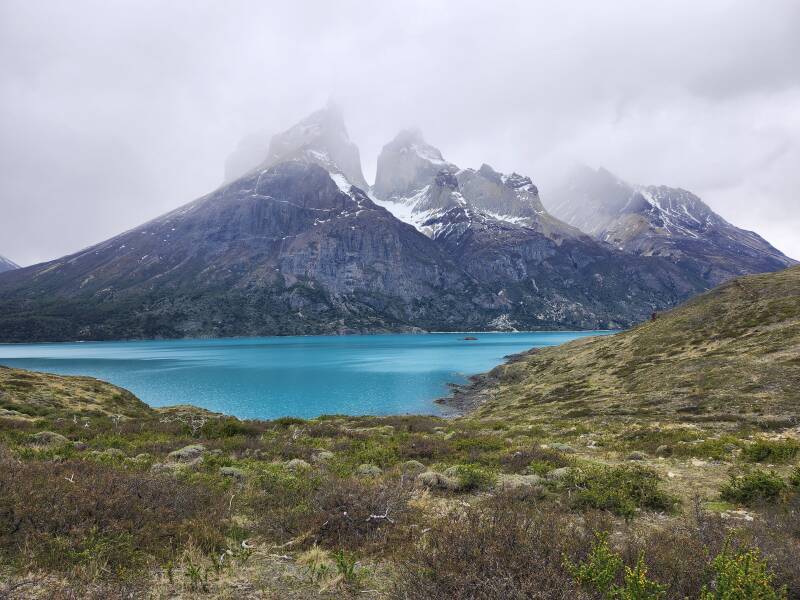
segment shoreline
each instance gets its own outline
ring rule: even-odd
[[[467,415],[489,399],[488,390],[498,381],[499,369],[507,365],[522,361],[527,357],[539,352],[541,348],[536,347],[522,352],[504,356],[504,361],[487,372],[476,374],[468,377],[468,382],[463,384],[453,383],[447,384],[451,391],[450,396],[441,397],[434,400],[435,403],[447,408],[451,412],[441,415],[446,418],[455,418]]]

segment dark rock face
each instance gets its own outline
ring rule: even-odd
[[[294,334],[345,332],[560,327],[588,328],[622,326],[645,317],[654,309],[670,304],[695,289],[671,272],[637,263],[660,259],[634,259],[619,264],[614,253],[591,241],[557,242],[529,228],[491,219],[481,221],[460,203],[441,217],[447,221],[433,240],[376,205],[356,186],[345,193],[323,167],[293,160],[254,173],[149,223],[69,257],[4,274],[0,279],[0,332],[3,341]],[[437,177],[433,187],[451,191],[458,181],[450,175]]]
[[[539,197],[538,189],[529,178],[516,174],[506,175],[494,171],[490,166],[483,164],[478,170],[466,169],[458,172],[458,182],[463,194],[476,209],[520,222],[528,219],[532,223],[545,212]]]
[[[702,282],[689,277],[678,268],[661,259],[627,256],[595,242],[585,236],[562,239],[558,242],[544,234],[528,227],[467,213],[452,211],[443,217],[436,239],[468,274],[496,292],[492,297],[495,306],[503,311],[504,321],[512,327],[581,328],[617,328],[643,320],[654,310],[673,305],[702,288]]]
[[[795,263],[755,233],[737,228],[712,211],[701,199],[686,190],[661,186],[635,187],[620,180],[604,169],[594,170],[585,167],[574,170],[565,185],[554,191],[550,203],[554,214],[598,239],[608,243],[621,250],[634,255],[663,257],[712,286],[739,275],[780,270]]]
[[[0,272],[10,271],[11,270],[18,269],[19,265],[8,259],[0,255]]]

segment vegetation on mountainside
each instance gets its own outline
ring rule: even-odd
[[[92,380],[0,368],[0,598],[343,598],[441,599],[604,598],[800,598],[800,458],[796,417],[797,395],[774,378],[797,376],[799,302],[790,310],[782,300],[797,298],[799,269],[771,276],[777,291],[767,290],[770,279],[746,278],[624,334],[541,351],[493,372],[493,389],[482,383],[488,401],[473,414],[451,420],[428,416],[287,418],[270,421],[242,421],[190,407],[151,409],[120,388]],[[669,386],[699,368],[720,379],[721,388],[697,387],[690,401]],[[568,392],[569,373],[586,374],[585,383]],[[701,349],[692,341],[697,326],[709,340]],[[750,326],[751,313],[775,315]],[[740,370],[731,383],[727,360]],[[660,344],[659,358],[644,351]],[[670,337],[670,324],[685,331]],[[679,410],[690,402],[703,410]]]
[[[121,415],[127,417],[138,417],[152,414],[151,409],[127,390],[90,377],[63,376],[16,369],[0,366],[0,416],[19,417],[71,416],[75,414],[90,415]]]
[[[800,266],[777,273],[749,276],[731,281],[641,325],[617,335],[576,340],[565,345],[533,351],[522,359],[495,368],[487,377],[488,399],[473,413],[476,418],[537,422],[570,419],[588,427],[609,424],[618,427],[634,423],[666,421],[673,423],[728,430],[781,428],[796,425],[800,385]]]

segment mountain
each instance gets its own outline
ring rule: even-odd
[[[20,268],[17,264],[10,260],[0,255],[0,272],[8,271]]]
[[[634,257],[595,240],[549,214],[542,205],[537,188],[529,178],[515,173],[503,174],[484,164],[478,169],[461,169],[444,159],[440,151],[426,142],[418,131],[403,131],[384,147],[379,157],[374,190],[375,202],[440,244],[469,275],[497,292],[508,311],[505,321],[525,326],[537,322],[580,327],[603,322],[617,326],[646,318],[655,309],[669,306],[706,287],[702,281],[665,260],[652,257]]]
[[[287,334],[446,327],[482,322],[481,290],[434,243],[377,206],[358,188],[343,192],[329,173],[317,165],[292,159],[255,172],[177,210],[95,246],[62,259],[8,273],[0,279],[0,331],[4,340],[81,339]]]
[[[755,233],[737,228],[715,213],[697,196],[683,189],[663,186],[634,186],[621,180],[606,170],[580,167],[572,172],[565,183],[554,190],[548,199],[548,205],[556,216],[596,238],[632,254],[665,257],[698,276],[712,286],[738,275],[779,270],[795,263]]]
[[[375,188],[369,190],[362,174],[358,148],[349,138],[340,110],[331,104],[272,138],[263,164],[198,200],[99,244],[60,259],[0,275],[0,341],[19,341],[339,333],[389,331],[569,328],[586,329],[626,327],[707,288],[707,282],[664,257],[631,255],[598,241],[550,215],[542,205],[536,186],[526,176],[500,173],[485,165],[476,170],[455,168],[417,132],[403,132],[380,153]]]
[[[465,393],[477,407],[476,416],[495,417],[506,423],[515,416],[532,422],[578,416],[585,422],[629,424],[662,423],[676,420],[729,429],[767,423],[796,425],[800,368],[800,266],[778,272],[736,278],[630,330],[612,336],[585,338],[558,347],[536,350],[494,370]]]

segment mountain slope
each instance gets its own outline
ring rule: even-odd
[[[162,217],[74,255],[6,274],[0,281],[0,334],[4,340],[85,339],[322,333],[349,330],[409,329],[415,326],[431,327],[482,323],[480,289],[452,263],[435,243],[373,204],[359,189],[345,194],[327,172],[317,165],[289,161],[258,171]]]
[[[0,272],[10,271],[11,270],[18,269],[19,265],[8,259],[0,255]]]
[[[548,199],[549,206],[555,215],[596,238],[632,254],[664,257],[702,278],[711,285],[716,285],[734,276],[779,270],[795,263],[755,233],[736,228],[715,213],[695,195],[685,190],[663,186],[633,186],[617,178],[607,170],[583,167],[573,170],[565,184],[554,190]]]
[[[495,368],[473,391],[480,403],[475,416],[550,422],[579,416],[584,422],[680,421],[733,426],[772,419],[785,424],[796,423],[800,392],[800,266],[779,272],[737,278],[631,330],[611,336],[578,340],[559,347],[536,350],[512,363]]]
[[[478,170],[460,169],[443,158],[439,150],[425,142],[420,133],[405,131],[387,144],[380,154],[375,187],[376,202],[443,246],[461,267],[478,281],[497,290],[498,304],[507,310],[505,324],[548,323],[585,329],[588,323],[607,323],[614,328],[647,318],[653,310],[674,304],[706,287],[704,282],[667,261],[653,257],[635,257],[598,242],[549,214],[541,203],[537,188],[529,178],[515,173],[505,175],[484,164]]]

